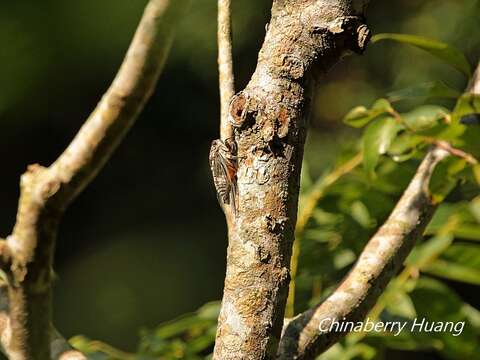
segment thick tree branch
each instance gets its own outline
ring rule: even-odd
[[[50,359],[51,292],[53,255],[57,230],[62,213],[79,192],[87,185],[100,170],[133,123],[151,94],[162,69],[172,41],[174,23],[178,21],[188,0],[150,0],[147,6],[125,58],[112,84],[98,105],[63,154],[48,169],[38,165],[31,165],[21,179],[21,193],[15,226],[2,249],[3,262],[12,265],[5,270],[9,273],[9,320],[11,332],[11,340],[8,347],[10,359]]]
[[[10,324],[8,300],[8,291],[6,283],[5,284],[0,285],[0,335],[1,349],[2,353],[10,357],[10,359],[15,359],[15,350],[11,348],[12,336],[12,330]],[[50,333],[51,337],[50,348],[52,360],[87,360],[87,357],[78,351],[73,349],[68,342],[59,334],[57,330],[51,327]]]
[[[347,333],[341,332],[320,331],[319,324],[325,329],[332,321],[360,321],[369,312],[388,283],[395,275],[417,240],[430,220],[437,206],[432,200],[429,194],[428,188],[430,177],[436,165],[444,158],[454,153],[449,149],[436,145],[427,154],[407,188],[388,219],[378,231],[369,241],[353,268],[337,289],[323,302],[316,307],[297,316],[286,324],[279,349],[278,359],[312,359],[327,349]],[[465,92],[480,94],[480,65]]]
[[[220,121],[220,139],[223,141],[233,137],[233,128],[229,121],[229,113],[228,113],[230,101],[235,92],[234,87],[234,79],[232,53],[231,19],[231,0],[218,0],[218,27],[217,32],[218,54],[219,83],[220,97],[221,120]]]
[[[363,51],[368,37],[368,31],[363,22],[365,1],[339,0],[274,0],[272,8],[272,15],[263,46],[260,51],[256,70],[246,88],[235,95],[230,103],[229,115],[235,129],[234,134],[238,149],[237,159],[238,211],[229,225],[229,242],[226,279],[214,353],[214,359],[275,359],[282,326],[289,281],[289,266],[295,227],[300,174],[306,130],[306,115],[309,109],[310,87],[313,72],[321,73],[327,70],[345,54]]]

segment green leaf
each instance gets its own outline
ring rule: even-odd
[[[356,201],[352,203],[351,208],[351,215],[362,227],[366,228],[370,228],[375,225],[375,219],[372,218],[366,205],[360,201]]]
[[[356,128],[360,128],[366,125],[372,119],[370,110],[363,106],[359,106],[354,108],[345,116],[343,120],[345,124],[349,125]]]
[[[454,122],[458,122],[460,119],[462,117],[469,114],[480,113],[480,95],[470,93],[466,93],[459,98],[457,102],[454,110],[452,114]]]
[[[480,241],[480,225],[476,224],[462,224],[453,230],[455,237],[468,240]]]
[[[372,106],[369,110],[363,106],[359,106],[352,109],[345,117],[343,121],[348,125],[356,128],[360,128],[365,126],[371,121],[377,117],[381,115],[389,112],[393,110],[388,100],[384,99],[378,99]]]
[[[463,53],[445,43],[436,40],[414,35],[389,33],[383,33],[372,36],[371,42],[377,42],[381,40],[391,40],[411,45],[421,49],[440,59],[449,64],[469,77],[471,76],[471,68]]]
[[[379,343],[379,344],[386,346],[391,349],[402,350],[414,351],[437,350],[441,350],[444,344],[439,340],[426,337],[419,339],[412,335],[411,333],[404,331],[397,336],[393,336],[390,334],[380,332],[378,333],[372,332],[367,334],[369,342]]]
[[[420,245],[416,246],[406,260],[406,264],[407,264],[416,268],[421,269],[425,266],[434,258],[438,256],[448,248],[452,243],[454,238],[452,234],[443,234],[433,237]]]
[[[423,138],[420,136],[406,132],[396,137],[392,143],[389,149],[388,153],[391,155],[401,155],[409,152],[423,142]]]
[[[439,120],[446,117],[449,114],[448,110],[443,107],[434,105],[424,105],[417,108],[407,113],[401,115],[404,122],[409,129],[414,131],[418,131],[425,130],[431,128],[438,123]]]
[[[474,164],[472,168],[475,180],[479,186],[480,184],[480,164]]]
[[[468,283],[475,285],[480,285],[480,270],[475,269],[456,263],[449,262],[441,259],[438,259],[433,262],[425,267],[422,271],[436,276],[441,277],[452,280]]]
[[[448,86],[444,83],[440,81],[435,81],[429,82],[422,83],[406,88],[394,91],[387,94],[388,99],[393,102],[397,101],[414,99],[417,98],[421,98],[425,100],[437,98],[457,98],[462,94],[458,91]]]
[[[456,121],[452,121],[451,123],[441,122],[431,128],[417,131],[417,134],[423,136],[435,138],[435,139],[448,141],[454,144],[458,141],[458,139],[461,135],[465,133],[466,126]]]
[[[388,151],[388,153],[395,162],[403,162],[410,159],[417,154],[417,147],[423,143],[424,139],[420,136],[418,136],[409,132],[405,132],[395,137]]]
[[[390,314],[402,317],[408,319],[413,319],[416,315],[416,311],[413,303],[411,299],[407,293],[400,288],[397,288],[390,292],[388,297],[388,301],[386,305],[386,308]]]
[[[208,324],[208,321],[200,318],[195,315],[187,315],[163,324],[158,327],[155,332],[157,337],[164,339],[170,338],[170,337],[178,335],[183,332],[195,326],[199,326]]]
[[[441,258],[436,260],[424,268],[423,271],[431,274],[449,279],[476,285],[480,285],[480,247],[476,244],[454,244],[442,254]]]
[[[401,128],[393,118],[389,117],[383,117],[370,124],[366,129],[363,136],[363,164],[369,178],[372,179],[375,177],[375,168],[378,163],[381,154],[386,154],[394,138]]]
[[[197,311],[198,317],[204,319],[208,319],[216,321],[219,315],[221,306],[220,301],[213,301],[208,303],[207,303],[200,307]]]
[[[429,187],[432,197],[435,202],[440,202],[444,200],[446,196],[450,193],[457,184],[459,179],[455,176],[459,173],[464,169],[466,164],[465,160],[453,157],[448,157],[448,158],[439,163],[434,170],[432,176],[430,180]]]
[[[469,322],[467,315],[464,311],[464,303],[455,292],[443,283],[437,280],[422,277],[418,280],[416,288],[409,294],[415,305],[418,321],[422,321],[424,317],[426,321],[433,322],[453,322],[455,327],[458,325],[458,331],[463,330],[456,336],[454,336],[455,331],[435,332],[416,331],[411,334],[418,339],[437,339],[442,341],[443,346],[439,350],[446,358],[462,360],[469,359],[478,359],[478,346],[475,328]]]
[[[472,200],[469,205],[469,210],[470,212],[478,223],[480,223],[480,196],[478,196]]]
[[[464,304],[463,308],[462,309],[463,311],[466,315],[471,324],[479,331],[480,329],[480,311],[468,304]]]
[[[342,269],[347,266],[351,264],[355,261],[356,257],[355,253],[352,250],[348,249],[342,249],[344,250],[339,250],[334,256],[334,265],[337,270]]]

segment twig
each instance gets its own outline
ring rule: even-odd
[[[12,235],[7,238],[7,246],[3,247],[2,257],[9,255],[12,266],[5,270],[11,273],[12,280],[9,287],[9,319],[11,326],[10,358],[21,360],[50,359],[50,349],[51,335],[49,331],[51,319],[51,297],[52,269],[56,234],[62,214],[69,204],[94,177],[98,173],[134,122],[153,90],[162,69],[172,41],[174,24],[179,18],[188,0],[150,0],[145,9],[143,16],[124,60],[111,86],[71,143],[60,157],[48,168],[37,165],[31,165],[21,179],[21,193],[17,215],[17,219]]]
[[[231,0],[218,0],[218,27],[217,31],[218,53],[219,86],[220,94],[220,107],[221,111],[220,130],[220,139],[223,141],[233,136],[233,129],[228,118],[230,101],[235,92],[234,87],[234,79],[232,53],[231,20]]]
[[[439,140],[427,137],[424,137],[424,140],[441,148],[447,151],[452,155],[465,160],[468,163],[473,165],[478,164],[478,160],[472,155],[460,149],[454,147],[449,143],[447,141]]]

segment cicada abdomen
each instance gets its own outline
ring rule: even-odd
[[[236,199],[237,193],[237,178],[236,174],[237,170],[237,149],[235,141],[232,139],[228,139],[224,142],[218,139],[212,142],[209,158],[213,179],[217,194],[218,201],[224,210],[225,205],[230,205],[233,215],[235,216],[237,209],[237,203]]]

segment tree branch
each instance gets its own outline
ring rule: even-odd
[[[233,137],[233,128],[229,121],[229,115],[228,113],[230,101],[234,94],[234,79],[232,53],[231,20],[231,0],[218,0],[218,27],[217,32],[218,54],[219,85],[220,95],[221,120],[220,121],[220,139],[223,141]]]
[[[6,283],[0,285],[0,333],[1,351],[11,359],[16,359],[15,350],[11,348],[12,336],[12,332],[9,315],[8,296],[8,291]],[[87,360],[87,357],[80,352],[72,348],[68,342],[59,334],[57,330],[51,327],[50,333],[51,337],[50,348],[52,360]]]
[[[9,318],[11,333],[11,339],[8,350],[11,359],[50,359],[50,341],[52,268],[56,233],[62,214],[69,204],[94,177],[98,173],[134,122],[153,90],[162,69],[172,41],[174,24],[179,18],[188,0],[150,0],[145,9],[144,13],[125,58],[112,84],[98,105],[63,154],[48,168],[37,165],[31,165],[21,179],[21,192],[15,227],[2,248],[2,258],[12,263],[9,269]]]
[[[319,327],[321,323],[323,328],[329,328],[329,324],[335,321],[360,321],[367,315],[388,283],[395,275],[417,240],[422,234],[437,207],[429,195],[428,186],[431,175],[435,167],[441,160],[450,155],[451,151],[440,146],[434,146],[427,154],[407,188],[388,219],[375,235],[370,239],[353,268],[337,289],[323,302],[316,307],[301,314],[289,321],[285,326],[278,353],[278,359],[313,359],[347,334],[343,332],[320,331]],[[465,92],[480,94],[480,65]]]
[[[325,72],[344,55],[353,52],[362,52],[368,39],[368,30],[363,23],[365,0],[273,0],[272,15],[263,46],[260,51],[256,70],[246,88],[234,96],[230,102],[229,117],[235,129],[234,135],[238,150],[237,159],[238,212],[229,224],[229,242],[224,292],[214,353],[214,359],[275,359],[282,326],[289,281],[289,268],[296,217],[300,174],[306,130],[306,115],[309,109],[312,74]]]

